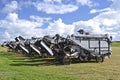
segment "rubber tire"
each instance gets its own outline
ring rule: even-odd
[[[97,63],[100,62],[104,62],[104,57],[102,56],[98,57],[95,58]]]

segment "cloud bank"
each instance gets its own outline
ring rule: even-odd
[[[50,34],[51,35],[58,34],[62,35],[75,34],[79,29],[83,29],[89,32],[93,33],[104,34],[108,33],[113,36],[113,40],[120,40],[120,18],[120,9],[119,11],[120,5],[118,4],[120,1],[115,0],[111,1],[113,2],[110,7],[103,9],[91,9],[90,14],[94,14],[99,13],[98,15],[93,18],[90,19],[85,21],[78,21],[74,22],[71,24],[65,24],[61,18],[60,18],[57,20],[52,20],[52,18],[48,17],[42,17],[33,15],[29,16],[29,20],[24,19],[20,19],[18,13],[17,15],[16,10],[20,9],[18,7],[18,3],[17,1],[13,1],[9,4],[5,4],[7,5],[2,9],[2,12],[7,13],[7,16],[3,19],[0,20],[0,29],[3,29],[0,33],[1,42],[6,40],[10,40],[20,35],[25,37],[28,38],[32,37],[33,36],[37,37],[46,35]],[[42,3],[36,2],[29,2],[29,5],[33,5],[38,11],[42,11],[48,14],[63,14],[75,11],[80,7],[77,5],[85,6],[89,6],[89,8],[92,4],[91,0],[84,0],[86,1],[78,0],[74,0],[76,1],[75,3],[71,2],[69,3],[71,4],[65,4],[68,2],[64,2],[61,0],[43,0]],[[49,25],[45,28],[41,28],[44,24],[48,24]],[[63,8],[65,9],[60,9]],[[58,4],[60,5],[57,5]]]

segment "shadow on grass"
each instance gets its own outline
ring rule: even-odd
[[[44,66],[57,65],[61,65],[63,64],[57,62],[57,60],[56,62],[54,58],[39,58],[31,57],[33,58],[25,57],[17,57],[19,58],[14,58],[13,61],[13,63],[9,65],[14,66]],[[89,63],[96,63],[96,61],[88,61],[90,62],[84,61],[80,62],[81,61],[72,60],[72,62],[70,64],[77,64],[80,63],[79,64],[83,63],[81,64],[86,63],[84,64]],[[65,64],[65,65],[69,65],[69,64]]]
[[[9,64],[12,66],[38,66],[42,65],[43,66],[56,65],[55,62],[56,61],[52,58],[32,58],[34,57],[30,58],[26,57],[27,58],[23,57],[25,58],[17,58],[13,60],[13,64]]]
[[[52,62],[40,62],[38,63],[19,63],[9,64],[12,66],[45,66],[56,65]]]

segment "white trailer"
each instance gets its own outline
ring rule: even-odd
[[[94,35],[88,35],[80,34],[79,36],[75,36],[73,35],[68,38],[74,43],[72,44],[74,44],[72,48],[74,50],[78,51],[79,53],[78,52],[79,57],[82,61],[85,60],[89,60],[90,58],[94,58],[98,61],[102,61],[101,62],[106,58],[109,58],[112,53],[111,47],[110,42],[111,44],[111,38],[106,35],[99,35],[101,34],[97,35],[98,34]],[[84,59],[81,58],[84,57]]]

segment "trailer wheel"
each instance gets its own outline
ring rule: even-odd
[[[102,56],[94,58],[96,59],[96,62],[103,62],[104,61],[104,57]]]

